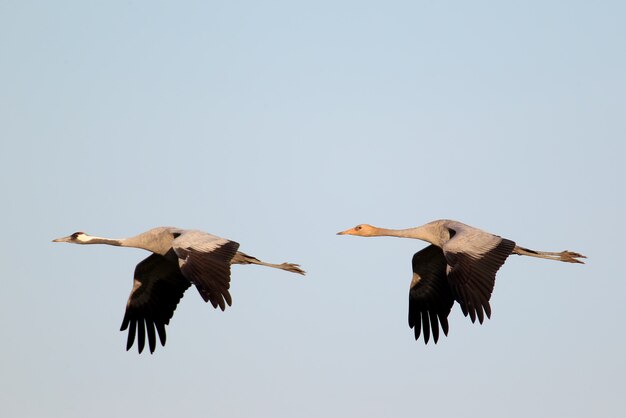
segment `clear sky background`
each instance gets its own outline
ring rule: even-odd
[[[0,326],[0,415],[7,417],[110,417],[114,416],[193,417],[621,417],[626,416],[626,347],[623,258],[626,168],[626,4],[622,1],[440,1],[356,1],[38,2],[0,1],[0,180],[2,195]],[[233,307],[217,312],[191,288],[180,303],[168,330],[168,344],[151,355],[125,351],[126,334],[119,331],[135,265],[148,254],[138,249],[52,244],[51,239],[78,231],[123,238],[162,224],[201,229],[240,242],[242,251],[270,262],[297,261],[309,272],[305,277],[256,266],[232,267]],[[576,250],[590,257],[585,266],[512,256],[500,271],[492,299],[493,317],[482,326],[473,324],[455,307],[450,317],[450,334],[436,345],[415,341],[406,321],[412,254],[426,245],[418,241],[384,238],[337,237],[334,233],[363,222],[390,228],[413,227],[438,218],[454,218],[539,250]]]

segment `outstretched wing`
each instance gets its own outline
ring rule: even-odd
[[[223,311],[227,305],[232,305],[232,299],[228,290],[230,286],[230,262],[236,253],[239,246],[236,242],[224,239],[201,231],[188,230],[181,233],[173,242],[173,248],[179,259],[180,268],[182,273],[190,282],[194,284],[205,302],[211,302],[214,308],[220,307]]]
[[[439,336],[439,325],[446,336],[448,332],[448,323],[447,318],[454,303],[454,299],[446,277],[446,259],[442,250],[435,245],[431,245],[414,254],[412,261],[413,276],[409,294],[409,308],[408,319],[409,325],[414,331],[416,341],[423,332],[424,343],[428,343],[431,332],[435,343],[437,343]]]
[[[184,277],[175,261],[157,254],[152,254],[137,265],[134,274],[134,285],[127,303],[126,310],[121,327],[121,332],[128,328],[127,351],[131,348],[137,335],[138,342],[138,352],[142,352],[145,345],[145,337],[147,332],[150,353],[154,352],[156,345],[155,327],[161,343],[164,347],[166,340],[165,325],[169,324],[178,303],[186,290],[190,285],[190,281]]]
[[[489,302],[495,283],[495,275],[506,259],[512,252],[515,246],[514,242],[472,227],[461,224],[457,227],[450,228],[451,239],[443,245],[443,251],[448,264],[447,271],[448,279],[454,298],[458,301],[465,316],[469,315],[473,323],[477,317],[481,324],[485,315],[489,318],[491,314],[491,310]]]

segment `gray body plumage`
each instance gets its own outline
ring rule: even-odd
[[[573,263],[583,263],[578,258],[586,258],[582,255],[571,251],[553,252],[541,252],[517,246],[515,242],[457,221],[444,219],[431,222],[419,227],[399,230],[379,228],[363,224],[339,233],[340,235],[375,236],[390,236],[423,240],[432,244],[414,254],[412,261],[413,276],[410,284],[408,323],[414,331],[416,341],[422,334],[426,344],[432,334],[435,344],[438,340],[440,327],[447,336],[449,328],[447,318],[455,301],[459,304],[465,316],[469,316],[473,323],[477,318],[480,323],[491,315],[491,308],[489,303],[494,286],[496,273],[511,254],[523,255]]]
[[[92,236],[79,232],[53,241],[81,244],[102,244],[145,249],[153,253],[138,264],[135,270],[133,286],[127,303],[121,331],[128,329],[127,350],[133,345],[136,337],[138,341],[138,350],[140,354],[145,346],[146,334],[151,354],[155,350],[157,334],[163,346],[166,341],[165,325],[168,325],[175,309],[187,288],[193,284],[205,302],[210,302],[214,308],[224,309],[232,304],[232,298],[229,292],[230,284],[230,264],[256,264],[280,269],[300,274],[306,274],[298,265],[289,263],[276,264],[266,263],[238,251],[239,246],[237,242],[226,239],[198,230],[187,230],[174,227],[157,227],[130,238],[120,239],[112,239]]]

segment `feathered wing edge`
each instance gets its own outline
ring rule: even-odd
[[[186,290],[190,285],[190,281],[183,276],[174,257],[169,258],[156,254],[152,254],[137,265],[134,276],[134,285],[128,300],[120,331],[128,329],[127,350],[131,348],[137,336],[139,354],[143,351],[147,334],[150,353],[154,353],[156,346],[156,334],[158,334],[161,345],[165,346],[166,338],[165,325],[169,324],[177,305]]]
[[[482,325],[485,316],[490,319],[491,309],[489,302],[495,283],[495,275],[515,247],[515,242],[497,236],[500,240],[494,247],[482,253],[479,257],[466,253],[446,251],[444,253],[448,263],[447,271],[449,284],[455,299],[460,304],[463,314],[470,317],[473,323],[477,318]]]
[[[448,323],[447,318],[454,303],[454,299],[446,277],[446,259],[442,250],[435,245],[431,245],[414,254],[412,261],[413,277],[410,288],[408,318],[409,327],[413,328],[416,341],[423,334],[424,344],[428,344],[431,333],[436,344],[439,337],[439,326],[443,330],[444,334],[448,335]]]
[[[232,303],[232,299],[229,292],[230,284],[230,263],[237,251],[239,244],[234,241],[225,241],[207,251],[200,249],[192,248],[174,248],[179,258],[180,269],[183,275],[195,285],[202,298],[207,302],[211,302],[212,306],[215,308],[219,307],[223,312],[227,304],[229,307]]]

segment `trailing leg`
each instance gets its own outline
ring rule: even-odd
[[[246,254],[238,251],[235,255],[231,261],[231,264],[253,264],[265,266],[280,269],[291,272],[300,274],[305,276],[305,271],[300,268],[298,264],[288,263],[277,264],[267,263]]]
[[[555,252],[551,252],[537,251],[529,249],[522,247],[516,246],[513,251],[513,254],[528,256],[547,259],[558,261],[574,263],[579,263],[583,264],[585,263],[578,258],[588,258],[581,254],[574,252],[569,251]]]

